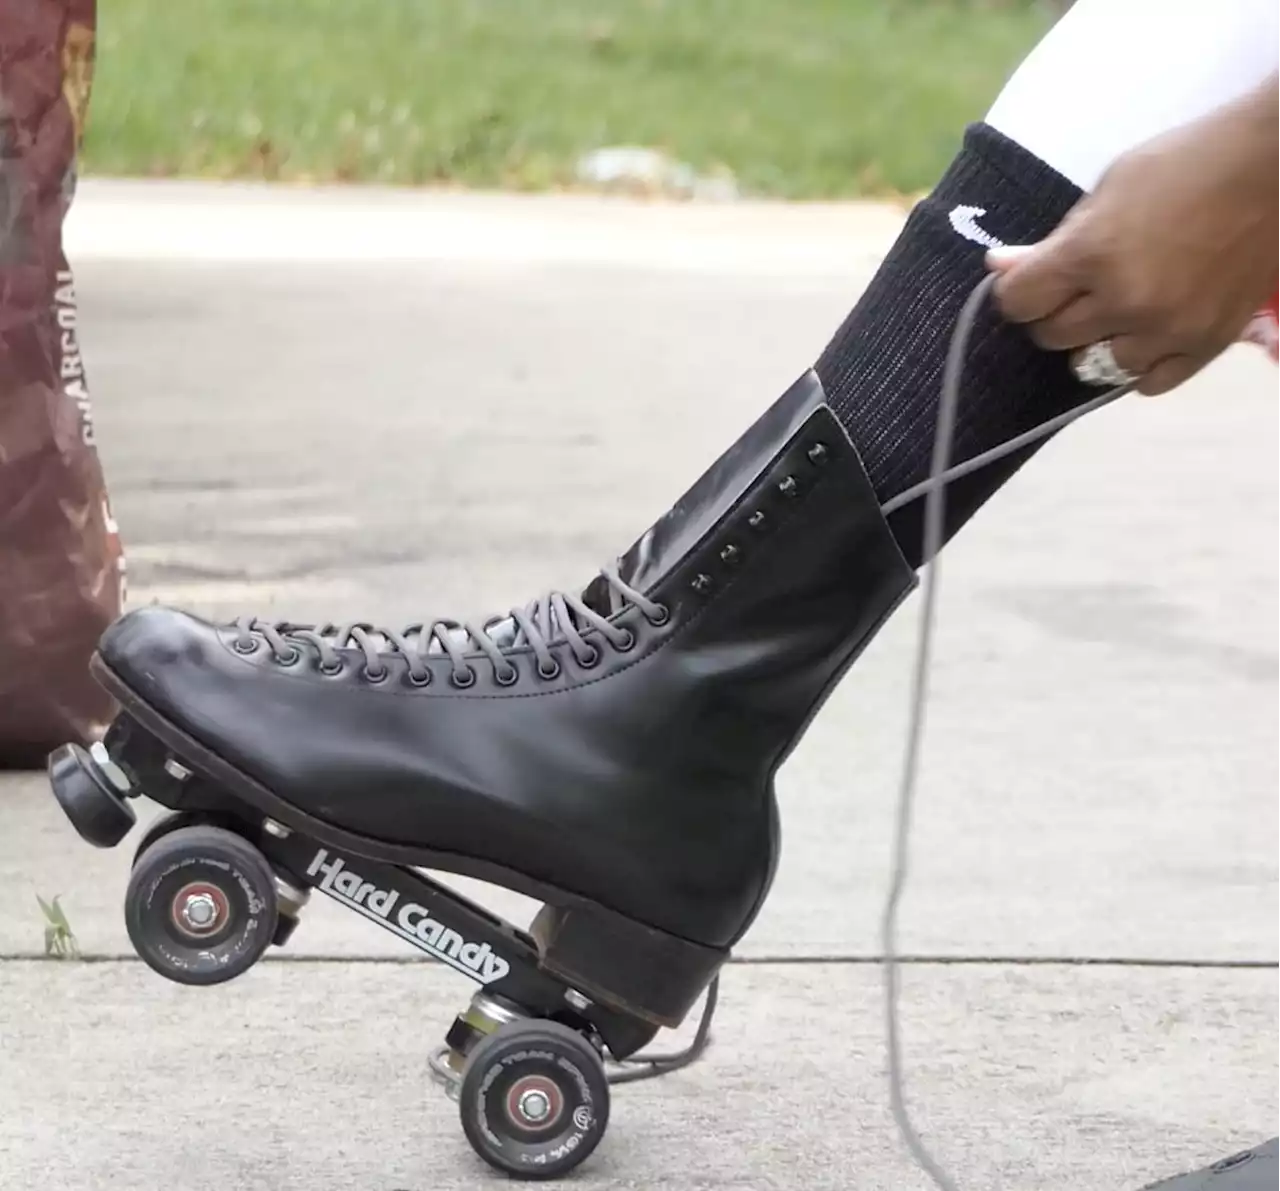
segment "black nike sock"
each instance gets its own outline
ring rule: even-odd
[[[877,494],[886,501],[928,476],[943,362],[959,311],[976,284],[985,276],[984,253],[993,243],[1030,244],[1046,236],[1081,197],[1082,191],[1028,152],[987,125],[969,127],[961,151],[932,193],[916,206],[882,266],[815,366],[830,404],[859,451]],[[988,303],[975,326],[965,370],[952,460],[957,463],[1001,444],[1098,394],[1074,378],[1064,354],[1039,350],[1023,329],[1005,324]],[[949,539],[1042,444],[1036,444],[948,485],[946,538]],[[890,516],[891,527],[910,563],[920,566],[923,502],[916,501]]]

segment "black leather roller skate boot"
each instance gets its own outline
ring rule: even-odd
[[[619,559],[579,593],[555,592],[483,625],[441,620],[393,630],[362,624],[310,627],[250,620],[219,627],[178,611],[153,606],[128,614],[102,637],[95,673],[125,709],[117,746],[107,742],[123,790],[138,786],[167,805],[228,813],[308,843],[288,867],[291,882],[327,888],[335,857],[364,880],[351,879],[343,896],[369,917],[383,917],[376,864],[464,873],[534,896],[545,903],[527,934],[511,932],[538,971],[571,985],[577,997],[658,1027],[679,1024],[753,920],[771,884],[779,845],[773,776],[832,687],[916,581],[888,529],[858,457],[812,373],[805,374]],[[163,764],[144,765],[141,739],[163,745]],[[477,946],[458,962],[484,966]]]

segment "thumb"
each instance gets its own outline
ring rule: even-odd
[[[988,250],[987,257],[988,268],[1000,276],[994,291],[995,299],[1006,319],[1016,323],[1029,323],[1048,317],[1078,295],[1081,288],[1076,280],[1078,248],[1074,227],[1060,227],[1043,240],[1033,245]]]
[[[1003,274],[1008,272],[1035,250],[1036,245],[1002,245],[989,249],[985,257],[985,264],[990,271]]]

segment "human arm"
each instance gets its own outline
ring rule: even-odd
[[[1051,235],[1036,245],[990,251],[987,265],[1001,274],[994,295],[1007,319],[1025,325],[1037,343],[1049,350],[1067,350],[1110,339],[1117,364],[1140,377],[1139,392],[1165,393],[1192,376],[1239,338],[1252,316],[1274,296],[1277,279],[1278,172],[1280,168],[1277,76],[1273,75],[1259,87],[1202,118],[1150,140],[1121,156]]]

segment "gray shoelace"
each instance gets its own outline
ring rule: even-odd
[[[540,676],[551,680],[561,671],[550,647],[566,642],[580,665],[591,666],[599,660],[601,650],[585,636],[594,632],[616,650],[625,651],[634,644],[634,634],[591,606],[579,594],[551,591],[502,617],[489,618],[482,623],[442,619],[411,625],[399,630],[363,623],[318,626],[240,618],[232,626],[238,631],[233,647],[245,654],[256,652],[260,636],[278,661],[290,665],[302,656],[301,646],[310,646],[318,654],[321,673],[338,674],[346,665],[339,650],[357,648],[364,656],[364,679],[376,683],[389,676],[385,657],[399,653],[407,662],[409,681],[424,687],[432,678],[426,659],[446,655],[452,664],[451,681],[461,689],[476,682],[475,661],[485,659],[492,665],[496,682],[506,685],[516,682],[519,672],[506,654],[526,646],[533,652]],[[599,572],[608,592],[611,614],[633,604],[654,625],[665,623],[668,610],[622,580],[612,566]]]
[[[1133,386],[1117,387],[991,450],[955,466],[949,466],[968,344],[980,309],[997,278],[991,274],[976,285],[957,318],[944,368],[929,478],[883,505],[886,514],[924,495],[925,503],[923,544],[924,558],[931,560],[924,571],[919,635],[913,675],[905,756],[896,809],[890,885],[882,916],[882,944],[889,1082],[892,1114],[910,1155],[941,1191],[959,1191],[956,1183],[929,1153],[907,1112],[900,1037],[900,971],[898,945],[898,911],[908,875],[910,831],[928,695],[928,682],[936,611],[938,556],[943,544],[945,517],[945,488],[948,482],[1044,437],[1126,394]]]

